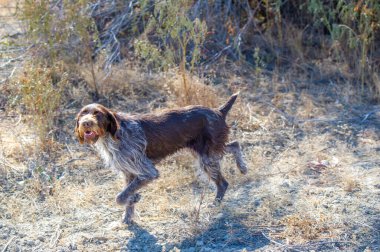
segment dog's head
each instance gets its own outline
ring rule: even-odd
[[[119,128],[119,125],[114,113],[105,107],[99,104],[91,104],[82,108],[76,117],[75,133],[80,143],[87,143],[94,144],[99,138],[105,136],[108,132],[115,140],[117,139],[116,134]]]

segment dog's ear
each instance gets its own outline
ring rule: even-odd
[[[111,111],[107,111],[107,117],[108,121],[107,130],[111,135],[114,140],[118,140],[120,139],[119,134],[119,127],[120,127],[117,119],[116,118],[115,113]]]
[[[80,135],[79,128],[79,116],[80,115],[76,116],[76,124],[75,129],[74,131],[77,138],[80,144],[83,144],[84,143],[84,139],[83,136]]]

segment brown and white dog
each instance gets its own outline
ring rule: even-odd
[[[214,109],[202,106],[189,106],[181,108],[168,110],[158,114],[129,115],[121,112],[114,112],[99,104],[91,104],[83,107],[76,117],[75,133],[80,143],[88,143],[94,145],[107,166],[114,168],[122,172],[125,176],[126,186],[116,197],[116,203],[126,206],[123,222],[129,224],[132,220],[135,203],[139,201],[140,196],[136,191],[158,177],[159,173],[155,166],[159,161],[181,149],[186,148],[191,150],[199,159],[200,165],[217,187],[216,200],[221,202],[229,184],[220,172],[220,161],[225,153],[232,153],[242,174],[247,174],[247,168],[242,156],[240,146],[236,140],[227,144],[229,129],[225,121],[226,116],[237,98],[237,94],[233,94],[225,104],[218,108]]]

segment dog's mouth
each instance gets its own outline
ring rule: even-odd
[[[97,136],[96,132],[95,131],[87,130],[84,132],[84,136],[85,140],[90,141],[94,140]]]

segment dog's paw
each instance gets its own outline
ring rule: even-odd
[[[135,223],[135,221],[131,218],[123,218],[122,221],[122,223],[131,226],[129,225],[134,225]]]
[[[122,223],[131,226],[129,225],[134,225],[135,223],[135,222],[131,216],[124,215],[122,219]]]
[[[221,207],[223,204],[223,200],[220,198],[216,197],[210,204],[209,207]]]
[[[119,193],[116,197],[116,199],[115,200],[117,204],[122,205],[126,205],[128,200],[129,196],[124,194],[125,193]]]
[[[237,165],[240,171],[243,175],[246,175],[248,171],[247,165],[242,161],[241,162],[237,162]]]
[[[127,207],[124,213],[123,212],[122,223],[129,225],[133,225],[134,223],[133,219],[134,215],[134,207],[133,205],[131,206],[127,206]]]

